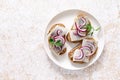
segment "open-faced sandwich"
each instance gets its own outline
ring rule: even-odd
[[[92,33],[91,34],[92,27],[90,22],[88,18],[87,17],[87,16],[80,14],[82,15],[79,15],[75,18],[74,23],[71,29],[68,33],[67,36],[67,40],[71,42],[78,42],[87,37],[91,37]]]
[[[91,58],[92,58],[95,53],[96,55],[97,47],[98,49],[97,43],[98,42],[94,40],[96,39],[90,38],[85,38],[87,39],[83,39],[82,43],[81,43],[74,48],[68,53],[68,58],[69,56],[70,60],[76,63],[85,63],[89,62]]]
[[[67,31],[64,25],[60,23],[61,24],[54,24],[50,29],[48,32],[48,40],[49,46],[52,52],[56,54],[60,55],[65,53],[67,48],[66,47],[65,45],[66,41],[66,32],[67,34],[66,30]]]

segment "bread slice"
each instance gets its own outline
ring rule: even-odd
[[[64,31],[66,30],[65,27],[63,24],[59,23],[57,24],[55,24],[49,29],[48,34],[48,40],[49,46],[52,52],[56,54],[61,55],[65,53],[67,49],[65,45],[64,43],[64,45],[62,49],[63,50],[57,51],[54,49],[53,50],[53,46],[50,44],[49,40],[52,33],[53,32],[58,28],[56,27],[63,29],[65,29]],[[65,41],[66,39],[66,32],[65,31],[64,37]]]
[[[73,55],[76,49],[80,49],[82,47],[81,43],[75,47],[71,50],[70,51],[68,54],[69,59],[73,62],[76,63],[85,63],[82,61],[73,61]]]
[[[91,37],[89,36],[81,37],[77,35],[72,34],[76,31],[75,22],[78,22],[79,18],[84,17],[86,20],[88,25],[89,23],[90,25],[90,22],[84,14],[81,14],[79,15],[75,18],[74,23],[72,26],[71,30],[68,32],[67,36],[67,40],[70,42],[76,43],[81,41],[83,39],[87,37]],[[88,32],[85,33],[88,34]]]
[[[81,64],[86,62],[83,61],[73,61],[73,55],[76,49],[78,49],[82,48],[82,43],[84,42],[80,43],[75,47],[71,50],[70,51],[68,54],[69,59],[74,63],[80,63]],[[88,57],[89,61],[91,60],[96,53],[98,48],[99,47],[96,47],[96,49],[93,55],[92,55]],[[95,40],[96,39],[90,38],[86,38],[89,40],[93,40],[94,41],[96,46],[97,46],[97,43]]]

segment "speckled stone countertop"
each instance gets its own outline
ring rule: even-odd
[[[120,0],[0,0],[0,80],[120,80]],[[46,26],[52,17],[61,12],[69,9],[78,9],[86,11],[95,16],[104,28],[105,46],[102,54],[98,60],[91,66],[86,69],[77,71],[73,71],[65,70],[55,65],[48,57],[45,50],[44,51],[43,43],[44,33]]]

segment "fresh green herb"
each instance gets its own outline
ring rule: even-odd
[[[90,23],[86,25],[86,28],[89,33],[92,29],[93,28]]]
[[[62,46],[62,44],[59,39],[56,43],[51,37],[49,41],[52,45],[59,46],[57,47]]]
[[[57,46],[62,46],[62,44],[59,39],[55,44]]]
[[[49,42],[52,44],[54,44],[54,40],[51,38],[50,37]]]
[[[93,33],[93,32],[91,32],[90,34],[92,37]]]
[[[98,31],[100,28],[99,26],[96,30],[90,23],[86,25],[86,28],[89,33],[87,34],[89,35],[93,35],[94,31]]]
[[[96,28],[98,29],[93,29],[96,31],[100,30],[100,27]]]

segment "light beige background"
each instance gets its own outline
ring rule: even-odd
[[[120,80],[120,0],[0,0],[0,80]],[[48,58],[46,53],[43,47],[43,34],[45,30],[47,24],[53,16],[62,11],[68,9],[78,9],[86,11],[90,13],[95,16],[104,28],[105,34],[104,33],[105,39],[105,45],[104,50],[101,56],[98,60],[96,60],[98,61],[88,68],[84,70],[77,71],[73,71],[65,70],[57,66]]]

